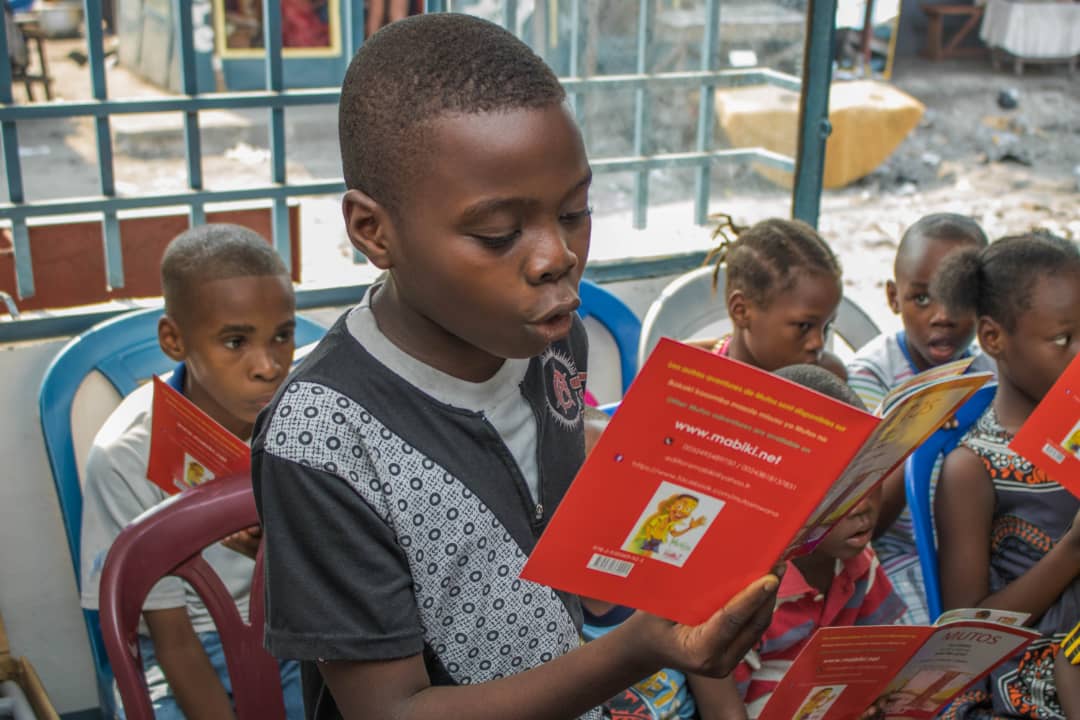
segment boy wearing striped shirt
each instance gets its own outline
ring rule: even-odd
[[[975,319],[973,312],[962,316],[948,311],[930,295],[930,282],[944,258],[959,249],[972,246],[985,247],[989,241],[980,226],[970,217],[948,213],[938,213],[925,216],[912,225],[902,236],[894,263],[894,278],[885,284],[889,308],[902,319],[903,329],[896,333],[883,333],[862,348],[848,367],[849,383],[869,410],[876,408],[890,390],[919,373],[939,365],[973,355],[974,359],[969,371],[995,371],[994,362],[974,345]],[[924,625],[930,623],[921,569],[915,545],[911,515],[906,506],[903,473],[901,468],[884,482],[881,506],[874,538],[874,546],[888,576],[909,609],[901,620],[902,624]]]

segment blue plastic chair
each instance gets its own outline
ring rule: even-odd
[[[638,368],[636,356],[641,332],[641,323],[635,314],[617,297],[593,282],[583,279],[580,283],[579,291],[581,302],[578,313],[581,318],[592,317],[605,327],[611,333],[619,352],[622,391],[624,395],[636,374]]]
[[[123,398],[152,376],[170,371],[176,364],[160,350],[156,328],[163,311],[158,307],[125,314],[98,324],[70,341],[59,352],[46,370],[39,394],[39,410],[46,451],[52,472],[76,578],[77,585],[81,585],[80,560],[80,540],[83,499],[72,432],[72,410],[76,393],[85,378],[94,371],[100,373]],[[83,610],[98,683],[99,699],[103,713],[112,718],[115,708],[112,683],[113,678],[102,639],[97,611]],[[325,333],[324,327],[297,315],[296,342],[297,346],[315,342]]]
[[[930,621],[934,622],[942,614],[942,606],[937,548],[932,516],[931,477],[938,458],[954,449],[967,431],[974,425],[993,400],[997,387],[995,382],[981,388],[958,409],[955,416],[957,427],[940,429],[930,436],[907,460],[905,466],[905,489],[907,502],[911,513],[917,550],[922,571]]]

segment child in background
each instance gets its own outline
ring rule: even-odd
[[[1080,617],[1080,500],[1008,448],[1011,439],[1080,349],[1080,252],[1074,244],[1042,233],[1002,239],[983,249],[966,249],[945,260],[931,291],[956,313],[976,313],[979,344],[997,363],[999,383],[994,402],[944,461],[935,502],[943,607],[949,608],[980,607],[1030,613],[1030,623],[1045,636],[992,672],[986,684],[955,701],[943,718],[1019,717],[1024,718],[1064,718],[1060,693],[1077,691],[1076,687],[1055,687],[1055,658],[1059,643]]]
[[[675,669],[665,668],[636,683],[632,689],[632,694],[642,699],[654,718],[661,720],[669,720],[697,718],[701,720],[724,720],[723,709],[715,705],[720,680],[698,675],[688,675]],[[592,641],[606,634],[627,620],[634,613],[632,609],[595,599],[582,597],[584,621],[582,633],[586,640]],[[585,438],[586,456],[592,451],[610,420],[606,413],[586,407],[585,414]]]
[[[882,569],[869,543],[876,520],[880,498],[880,485],[858,503],[847,516],[840,520],[811,553],[788,561],[777,596],[777,603],[772,622],[757,645],[731,675],[722,681],[722,695],[715,699],[724,719],[757,718],[796,657],[819,627],[893,624],[906,609]],[[863,405],[853,391],[833,374],[818,366],[794,365],[775,371],[777,375],[861,409]],[[872,706],[863,717],[874,717],[878,710]],[[694,686],[695,697],[701,703],[702,697]]]
[[[253,448],[253,481],[266,544],[267,645],[274,655],[309,661],[305,687],[312,717],[372,720],[446,718],[540,720],[599,715],[598,705],[664,666],[720,676],[730,671],[768,623],[778,580],[772,575],[757,581],[701,626],[687,627],[639,612],[593,643],[580,644],[581,607],[577,598],[518,578],[524,563],[583,461],[587,338],[575,310],[591,232],[589,190],[592,176],[580,133],[556,75],[524,43],[497,25],[465,15],[436,12],[386,25],[361,47],[347,71],[341,95],[339,131],[346,186],[343,209],[349,240],[384,276],[303,361],[259,421]]]
[[[972,218],[950,213],[926,215],[905,231],[899,243],[894,264],[894,278],[886,283],[887,302],[893,313],[900,315],[904,329],[896,333],[883,333],[859,350],[848,368],[849,383],[869,409],[875,409],[890,390],[929,368],[974,354],[971,371],[994,370],[993,361],[972,345],[975,334],[975,317],[972,311],[950,311],[930,294],[931,280],[945,258],[961,248],[985,248],[989,241],[979,225]],[[922,625],[930,624],[921,567],[915,545],[912,519],[906,504],[903,467],[885,479],[874,545],[886,572],[908,609],[900,623]]]
[[[257,413],[268,403],[288,372],[294,349],[294,292],[286,268],[271,246],[255,232],[235,225],[205,225],[182,233],[167,246],[161,266],[165,311],[158,328],[159,344],[166,355],[179,363],[168,383],[240,439],[249,440]],[[146,599],[139,642],[155,718],[215,719],[232,716],[229,681],[222,647],[209,614],[198,596],[176,577],[159,581]],[[97,610],[101,569],[107,552],[120,531],[138,516],[169,497],[146,477],[150,444],[152,385],[148,383],[118,406],[95,438],[86,468],[81,543],[82,607]],[[217,544],[203,553],[238,605],[242,616],[246,616],[254,564],[251,558]],[[282,677],[288,719],[300,720],[303,716],[298,664],[282,663]],[[258,527],[231,537],[231,547],[258,548]]]
[[[846,381],[844,366],[837,357],[825,349],[830,325],[835,319],[842,293],[840,265],[829,247],[813,228],[798,220],[767,219],[747,229],[734,228],[728,219],[729,228],[738,235],[732,240],[721,226],[715,234],[724,240],[708,257],[716,260],[716,274],[723,268],[725,275],[726,306],[733,326],[731,334],[719,340],[694,340],[691,344],[771,372],[784,366],[803,363],[821,365]]]

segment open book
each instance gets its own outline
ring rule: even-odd
[[[1047,393],[1010,443],[1010,448],[1044,471],[1048,477],[1064,487],[1074,495],[1080,498],[1080,355],[1078,355]]]
[[[967,609],[945,612],[934,626],[860,626],[819,628],[794,661],[759,716],[759,720],[849,720],[858,716],[880,698],[887,718],[932,718],[960,693],[1041,634],[1023,627],[1027,614],[983,609]]]
[[[151,439],[147,477],[170,495],[216,478],[238,473],[250,473],[250,447],[227,430],[189,400],[155,376],[152,406]]]
[[[890,397],[885,417],[878,417],[748,365],[667,339],[657,346],[633,384],[594,451],[590,454],[527,561],[521,577],[574,593],[640,609],[680,622],[699,624],[753,580],[767,573],[778,559],[810,551],[836,523],[991,376],[987,373],[938,377]]]

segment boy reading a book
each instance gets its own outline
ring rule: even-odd
[[[894,278],[886,282],[887,301],[892,311],[900,316],[904,328],[896,333],[883,333],[862,348],[848,367],[849,383],[869,409],[875,409],[889,391],[919,373],[950,361],[974,354],[970,371],[994,371],[994,363],[973,344],[975,333],[975,314],[950,311],[929,293],[931,280],[944,259],[959,249],[986,246],[989,241],[979,225],[971,217],[950,213],[935,213],[923,217],[906,230],[900,241],[894,263]],[[902,468],[884,481],[881,508],[875,533],[875,549],[891,581],[909,609],[900,622],[904,624],[928,624],[931,620],[928,614],[923,578],[915,544],[911,514],[907,511]]]
[[[319,674],[305,673],[305,693],[314,717],[413,720],[422,718],[519,719],[598,717],[600,703],[664,666],[723,676],[730,670],[768,623],[777,581],[772,575],[755,582],[700,627],[689,627],[639,613],[597,641],[580,646],[581,607],[576,598],[517,577],[582,461],[586,336],[575,309],[590,238],[589,169],[581,136],[556,76],[526,45],[496,25],[461,14],[429,14],[399,21],[374,34],[352,61],[342,88],[339,129],[346,185],[343,212],[351,243],[386,274],[304,360],[260,419],[253,450],[253,477],[266,545],[267,644],[274,655],[316,662]]]
[[[161,266],[165,311],[158,328],[159,343],[165,354],[179,363],[168,384],[238,437],[247,441],[259,410],[268,403],[287,373],[293,356],[294,296],[290,278],[280,258],[262,237],[246,228],[230,225],[207,225],[191,229],[172,240],[165,252]],[[165,578],[153,588],[144,606],[140,647],[156,718],[221,718],[233,715],[223,651],[212,620],[200,599],[177,578]],[[151,387],[149,383],[123,401],[98,433],[89,455],[85,477],[81,549],[82,607],[97,610],[100,576],[106,554],[118,533],[140,514],[166,499],[166,492],[146,478],[151,432]],[[203,552],[245,615],[254,565],[250,557],[217,544]],[[303,714],[297,664],[288,662],[281,667],[288,717],[299,719]],[[232,539],[235,547],[257,546],[257,528]]]
[[[905,610],[869,544],[877,516],[880,486],[865,497],[839,522],[810,554],[789,560],[777,596],[777,603],[772,622],[759,643],[723,684],[725,718],[757,718],[780,683],[785,673],[817,628],[826,626],[881,625],[894,623]],[[853,391],[833,374],[819,366],[795,365],[776,370],[775,374],[857,407],[864,407]],[[876,709],[871,708],[864,717],[872,717]]]

